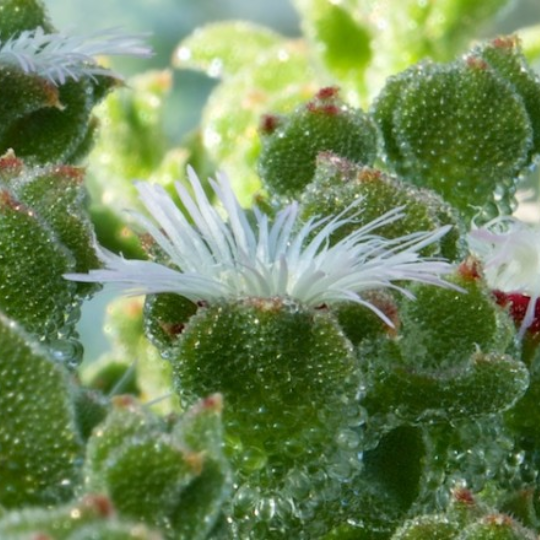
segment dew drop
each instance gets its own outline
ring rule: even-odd
[[[48,343],[51,352],[54,359],[70,368],[76,368],[82,360],[83,354],[83,346],[79,341],[73,338],[61,340],[54,340]]]

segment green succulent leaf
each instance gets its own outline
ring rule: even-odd
[[[0,400],[0,410],[3,418],[0,430],[0,503],[6,508],[18,508],[28,505],[55,504],[71,497],[79,480],[79,469],[82,449],[75,422],[75,413],[72,401],[72,391],[65,369],[53,361],[50,355],[17,325],[3,315],[0,315]]]
[[[59,166],[40,170],[28,171],[9,184],[21,203],[35,211],[39,216],[54,232],[61,243],[68,249],[75,259],[74,271],[84,273],[101,265],[97,257],[93,245],[93,226],[90,220],[88,210],[88,194],[83,184],[84,178],[84,170],[69,166]],[[79,294],[89,294],[99,287],[77,284]]]
[[[209,536],[222,513],[223,507],[231,496],[233,479],[229,465],[223,452],[222,399],[220,395],[216,394],[201,401],[180,418],[173,431],[173,439],[196,456],[198,452],[203,458],[203,468],[199,475],[186,488],[175,509],[174,527],[180,538],[188,540],[203,540]]]
[[[111,456],[104,464],[103,481],[114,505],[123,516],[139,520],[159,528],[168,529],[172,526],[170,516],[176,509],[178,499],[184,487],[188,485],[202,468],[201,457],[187,454],[180,448],[175,447],[166,437],[150,434],[146,436],[142,435],[125,442],[121,448],[117,448]]]
[[[391,540],[423,540],[428,538],[434,540],[455,540],[460,530],[460,524],[450,521],[446,515],[430,515],[428,516],[421,516],[407,521],[392,535]]]
[[[507,81],[522,99],[533,129],[533,142],[530,160],[540,153],[540,78],[527,62],[523,54],[519,39],[514,36],[497,38],[479,47],[476,51],[476,55],[487,62],[503,79]]]
[[[25,30],[31,30],[40,26],[47,31],[54,31],[48,16],[44,3],[39,0],[3,0],[0,4],[0,40],[4,41],[17,34]]]
[[[383,135],[385,153],[388,164],[403,178],[417,185],[435,190],[447,201],[457,207],[464,216],[471,218],[482,210],[486,217],[492,216],[498,207],[503,211],[510,208],[518,177],[530,163],[529,159],[533,142],[533,132],[531,121],[521,96],[485,62],[470,58],[453,64],[441,65],[427,63],[417,66],[390,80],[374,105],[373,113]]]
[[[77,501],[72,502],[66,505],[49,508],[35,508],[9,512],[0,519],[0,534],[3,540],[28,540],[32,539],[77,540],[163,540],[163,536],[156,531],[152,531],[140,524],[118,520],[109,499],[101,495],[89,495]]]
[[[361,110],[347,106],[338,96],[338,90],[334,88],[324,88],[308,103],[299,107],[292,113],[284,117],[268,117],[267,124],[261,127],[262,149],[259,161],[259,172],[268,189],[280,195],[293,196],[298,195],[314,178],[316,167],[316,158],[322,152],[331,152],[356,164],[372,165],[376,157],[377,147],[377,136],[376,129],[371,119]]]
[[[171,357],[178,390],[185,401],[216,391],[223,393],[226,404],[225,418],[249,440],[256,446],[260,446],[265,439],[277,437],[277,433],[286,438],[296,438],[303,432],[307,435],[310,426],[318,424],[323,413],[331,411],[331,403],[345,399],[347,385],[351,384],[355,368],[350,345],[328,314],[313,312],[294,303],[278,299],[249,299],[235,303],[216,304],[200,310],[189,321],[179,340],[176,355]],[[252,418],[253,407],[260,410],[260,418]],[[336,394],[332,393],[332,381],[336,381]],[[252,429],[255,422],[258,429]]]
[[[533,531],[527,530],[511,517],[504,514],[495,514],[486,516],[478,522],[471,525],[463,530],[458,537],[461,540],[533,540],[536,536]]]
[[[70,162],[71,156],[77,152],[79,146],[85,139],[86,131],[90,113],[94,105],[92,85],[87,79],[79,81],[68,81],[59,88],[59,106],[53,108],[49,107],[40,109],[9,124],[0,141],[0,148],[3,153],[12,147],[17,155],[37,164],[42,164],[54,162]]]
[[[144,312],[145,332],[147,336],[165,358],[170,357],[178,339],[190,317],[196,313],[197,309],[197,305],[182,296],[170,293],[164,294],[146,296]]]
[[[71,311],[74,306],[75,284],[64,279],[63,274],[74,269],[74,258],[60,242],[52,230],[28,207],[19,202],[5,187],[0,194],[0,280],[2,284],[0,288],[0,308],[9,316],[24,326],[26,330],[43,338],[58,339],[65,329],[66,311]]]
[[[158,418],[141,408],[129,397],[115,399],[116,406],[102,425],[95,428],[88,444],[87,459],[85,467],[86,490],[106,492],[121,515],[134,520],[141,520],[150,526],[165,530],[167,538],[182,539],[205,539],[214,526],[231,486],[230,470],[222,452],[221,401],[218,397],[206,399],[172,423],[172,433],[168,433],[166,424]]]
[[[362,202],[355,207],[353,219],[333,234],[330,241],[336,242],[350,233],[376,219],[397,206],[403,207],[405,215],[395,223],[387,224],[377,229],[377,234],[389,239],[420,231],[434,230],[444,225],[453,224],[453,229],[438,242],[425,250],[426,254],[440,254],[450,260],[456,260],[463,256],[462,242],[460,238],[463,227],[453,208],[431,190],[417,188],[377,169],[358,164],[325,151],[317,156],[315,173],[313,182],[309,184],[299,198],[302,208],[303,219],[328,215],[336,215],[343,211],[355,200],[361,198]]]
[[[10,66],[0,66],[0,116],[2,120],[2,125],[0,129],[0,145],[3,154],[9,148],[9,130],[14,123],[42,109],[57,109],[61,108],[59,89],[48,81],[34,74],[27,74]]]

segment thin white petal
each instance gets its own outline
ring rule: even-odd
[[[253,226],[238,202],[226,177],[221,175],[209,185],[226,213],[224,218],[213,206],[194,172],[189,169],[188,178],[193,195],[181,184],[176,184],[177,192],[185,209],[186,216],[177,208],[164,189],[150,184],[138,184],[137,188],[150,217],[132,213],[140,226],[150,234],[167,255],[173,268],[146,261],[130,261],[99,248],[98,253],[104,265],[104,269],[92,271],[87,275],[69,274],[67,278],[85,281],[100,281],[113,283],[129,292],[174,292],[195,300],[214,300],[241,296],[288,297],[315,307],[319,305],[346,300],[365,305],[389,325],[391,321],[382,311],[362,298],[363,291],[387,286],[412,298],[411,293],[402,287],[402,281],[416,281],[459,290],[457,286],[443,280],[443,276],[453,270],[453,266],[442,260],[421,257],[418,251],[440,239],[449,229],[448,225],[435,231],[413,233],[402,237],[388,240],[376,235],[377,229],[404,217],[403,207],[398,207],[357,229],[332,246],[329,240],[332,234],[358,218],[359,198],[338,215],[315,219],[299,224],[299,207],[295,202],[278,211],[273,222],[257,207],[253,211],[255,226]]]
[[[85,76],[105,75],[121,79],[120,75],[96,65],[95,57],[101,55],[128,55],[142,57],[147,57],[153,55],[151,49],[145,45],[143,40],[147,35],[127,35],[118,29],[110,29],[85,36],[71,35],[60,33],[45,33],[41,27],[36,29],[24,31],[17,36],[0,43],[0,63],[16,65],[28,73],[35,73],[47,79],[52,83],[62,85],[69,79],[77,80]]]

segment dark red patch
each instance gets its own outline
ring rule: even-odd
[[[280,123],[280,118],[275,115],[268,114],[262,116],[259,128],[261,133],[269,135],[275,132],[278,127]]]
[[[476,504],[475,499],[471,491],[465,488],[458,488],[453,491],[453,496],[456,502],[461,503],[467,505],[472,505]]]
[[[0,158],[0,174],[7,174],[12,177],[19,176],[17,175],[21,174],[24,168],[24,164],[22,160],[16,157],[13,151],[8,151],[5,155]]]
[[[92,494],[85,497],[83,503],[86,507],[91,508],[95,513],[101,517],[111,517],[114,513],[114,509],[113,505],[111,501],[107,496],[100,494]]]
[[[324,87],[319,90],[315,96],[317,99],[322,100],[327,100],[336,98],[339,94],[340,89],[337,87],[331,86],[329,87]]]
[[[171,337],[175,337],[181,334],[185,328],[185,323],[167,323],[160,320],[159,324],[163,331]]]
[[[7,208],[15,211],[19,211],[24,210],[23,205],[16,200],[8,190],[0,190],[0,207]]]
[[[519,40],[517,36],[500,36],[492,40],[492,45],[497,48],[506,49],[511,49],[515,48],[518,44]]]
[[[505,293],[496,289],[493,293],[496,300],[499,305],[508,309],[510,315],[518,327],[523,321],[531,299],[529,296],[517,292],[513,293]],[[534,320],[527,330],[528,334],[536,334],[540,333],[540,299],[537,299],[535,307]]]
[[[309,102],[306,106],[308,111],[315,114],[319,114],[329,116],[335,116],[339,115],[341,111],[340,107],[334,104],[322,104],[315,102]]]
[[[468,56],[466,59],[467,66],[473,69],[480,70],[487,70],[489,66],[488,65],[486,61],[476,56]]]
[[[59,165],[52,170],[53,174],[57,175],[63,178],[71,179],[78,183],[82,183],[84,179],[85,172],[83,168],[66,165]]]

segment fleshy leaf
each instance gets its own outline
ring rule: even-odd
[[[389,165],[401,176],[412,183],[435,190],[446,200],[458,208],[463,215],[471,218],[481,208],[486,216],[492,215],[497,209],[507,210],[510,206],[519,175],[528,167],[533,135],[531,123],[522,99],[506,82],[483,61],[472,59],[447,65],[424,64],[417,66],[390,80],[374,105],[374,115],[383,133],[386,156]]]
[[[50,508],[34,508],[11,512],[0,518],[0,534],[3,540],[142,540],[164,540],[163,536],[156,531],[150,531],[145,525],[118,520],[110,500],[106,497],[101,495],[89,495],[80,500],[61,506]]]
[[[0,308],[9,316],[24,326],[26,330],[43,338],[56,339],[63,332],[66,320],[66,310],[71,311],[73,307],[75,288],[62,275],[74,267],[74,259],[48,226],[29,208],[20,203],[4,188],[0,194],[0,283]]]
[[[170,538],[190,540],[206,538],[215,523],[231,482],[228,466],[222,454],[221,401],[217,397],[209,398],[189,411],[172,425],[172,435],[167,432],[165,423],[141,409],[129,398],[117,398],[116,407],[102,425],[96,428],[89,442],[86,467],[87,489],[93,490],[97,489],[108,494],[121,515],[142,520],[146,523],[171,531]]]
[[[75,269],[84,272],[97,267],[99,263],[93,245],[93,229],[87,209],[88,203],[87,193],[83,185],[84,171],[75,167],[59,166],[46,169],[30,171],[9,183],[20,202],[35,211],[51,228],[57,236],[60,242],[68,249],[75,259]],[[81,294],[87,294],[96,287],[83,286],[78,288]]]
[[[24,73],[10,67],[0,66],[0,116],[2,120],[2,125],[0,129],[0,141],[8,137],[7,133],[12,123],[17,121],[41,109],[56,108],[61,108],[58,88],[36,75]],[[4,142],[2,153],[8,150]],[[21,92],[22,87],[25,91]]]
[[[460,236],[462,226],[454,210],[435,193],[430,190],[417,188],[377,169],[357,164],[334,154],[326,152],[317,156],[314,180],[306,188],[299,199],[304,219],[327,215],[336,215],[343,211],[356,199],[363,199],[356,208],[361,211],[346,225],[331,236],[331,241],[335,242],[360,227],[381,216],[397,206],[403,206],[405,211],[403,218],[383,226],[379,229],[379,233],[386,238],[395,238],[421,230],[434,230],[443,225],[451,224],[453,229],[436,243],[424,249],[426,254],[440,254],[450,260],[457,260],[463,256],[463,248]]]
[[[25,30],[30,30],[40,26],[50,32],[53,28],[47,14],[45,6],[41,0],[2,0],[0,7],[0,40],[3,41]]]
[[[330,152],[358,164],[371,165],[375,160],[377,148],[377,131],[372,121],[362,110],[347,106],[338,96],[338,90],[334,88],[323,88],[316,94],[315,98],[285,117],[267,117],[267,123],[261,127],[262,149],[259,161],[259,172],[268,189],[278,194],[291,196],[298,195],[313,179],[315,172],[317,155],[322,152]]]
[[[3,419],[0,431],[0,478],[0,503],[7,508],[16,508],[28,505],[45,504],[54,504],[71,497],[79,479],[79,466],[82,450],[75,424],[75,414],[71,398],[71,390],[66,373],[60,365],[56,364],[47,352],[39,346],[12,321],[0,314],[0,413]]]
[[[84,141],[88,119],[94,103],[92,84],[85,79],[80,81],[69,81],[59,88],[59,107],[51,108],[42,108],[11,123],[0,140],[0,149],[3,153],[12,147],[18,156],[35,163],[69,162],[73,154],[78,150],[78,146]]]
[[[540,78],[528,64],[523,55],[519,39],[515,36],[500,37],[484,44],[475,51],[476,55],[487,62],[502,78],[508,82],[522,99],[533,129],[533,143],[529,160],[533,161],[535,155],[540,154]]]

